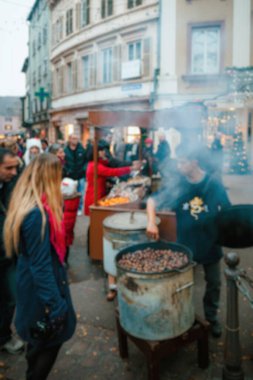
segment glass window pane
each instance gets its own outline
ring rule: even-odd
[[[128,57],[129,61],[134,60],[134,46],[133,44],[129,44],[128,47]]]
[[[113,14],[113,0],[108,0],[108,16],[109,16]]]
[[[206,26],[208,27],[199,27],[193,28],[192,33],[192,43],[191,66],[191,72],[194,74],[211,74],[219,72],[220,50],[220,27],[216,26],[212,27]]]
[[[134,58],[138,59],[141,59],[142,54],[141,53],[141,43],[140,41],[136,43],[136,57]]]

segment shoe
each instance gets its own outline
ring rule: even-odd
[[[83,212],[82,214],[82,210],[78,210],[77,214],[78,216],[82,216]]]
[[[22,352],[25,346],[25,343],[19,339],[15,337],[11,337],[11,339],[5,343],[5,344],[1,346],[1,350],[4,351],[6,351],[11,354],[16,354]]]
[[[108,292],[106,297],[107,301],[111,302],[112,301],[114,300],[117,294],[117,291],[113,289],[110,289],[109,292]]]
[[[209,322],[211,326],[211,333],[213,337],[217,338],[221,337],[222,333],[222,329],[221,325],[219,321],[209,321]]]

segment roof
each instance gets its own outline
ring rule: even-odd
[[[41,0],[35,0],[34,5],[33,5],[31,10],[27,18],[27,21],[31,21],[31,20],[36,9],[40,1]]]
[[[26,73],[28,68],[29,62],[29,58],[27,58],[29,57],[25,58],[21,71],[21,72]]]
[[[5,117],[20,116],[21,114],[21,101],[19,97],[5,96],[7,97],[0,97],[0,115]]]

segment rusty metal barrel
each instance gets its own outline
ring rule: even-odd
[[[130,334],[135,337],[147,340],[162,340],[176,337],[187,331],[194,324],[195,316],[193,301],[193,287],[194,283],[193,270],[194,263],[191,260],[191,251],[186,247],[176,243],[158,242],[148,243],[138,244],[124,249],[119,252],[116,257],[117,275],[118,299],[120,322],[123,328]],[[161,250],[170,250],[186,254],[189,258],[188,263],[185,267],[178,269],[165,271],[160,273],[139,273],[123,268],[119,265],[119,261],[125,254],[129,253],[133,254],[137,251],[146,249],[148,247]]]
[[[116,277],[117,273],[115,262],[115,258],[119,251],[125,247],[131,245],[139,243],[148,241],[146,234],[147,221],[147,217],[146,213],[140,212],[124,212],[115,214],[104,219],[103,224],[103,264],[105,272],[111,275]],[[159,218],[156,218],[156,223],[159,224],[160,220]]]

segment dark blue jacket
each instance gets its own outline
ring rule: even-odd
[[[159,209],[170,209],[176,212],[177,222],[177,242],[189,247],[193,253],[193,258],[197,263],[204,264],[208,264],[216,262],[222,257],[222,252],[221,248],[217,243],[217,232],[216,217],[218,212],[223,208],[230,206],[230,202],[226,193],[224,186],[214,178],[206,175],[200,183],[191,183],[182,178],[176,189],[171,190],[169,186],[159,193],[153,196]]]
[[[65,320],[63,329],[54,338],[43,343],[46,347],[60,344],[67,340],[73,335],[76,324],[76,318],[72,303],[65,269],[59,260],[49,240],[49,223],[46,224],[45,235],[43,239],[41,237],[42,215],[38,208],[34,208],[26,217],[23,222],[21,228],[20,254],[18,256],[16,279],[17,283],[17,299],[15,325],[18,333],[22,339],[34,345],[39,342],[32,338],[30,329],[35,326],[37,321],[45,319],[46,309],[49,309],[49,319],[52,320],[63,316]]]

